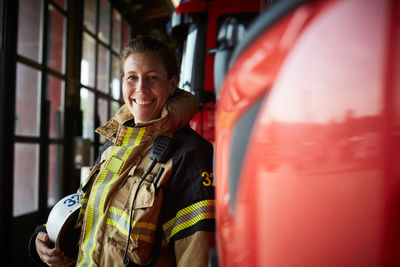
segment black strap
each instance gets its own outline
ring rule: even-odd
[[[153,160],[149,168],[144,172],[138,185],[136,189],[134,197],[132,201],[130,212],[129,223],[129,228],[127,242],[126,247],[124,252],[123,261],[124,266],[145,267],[154,266],[158,259],[162,242],[163,234],[160,219],[161,215],[159,215],[159,220],[156,231],[155,236],[153,243],[151,256],[147,263],[143,265],[132,262],[127,257],[127,253],[129,246],[131,230],[132,230],[131,223],[134,208],[134,204],[136,200],[140,187],[146,177],[152,170],[157,163],[165,163],[171,156],[173,149],[173,139],[169,137],[165,136],[158,136],[155,140],[151,149],[150,154],[150,158]],[[153,182],[157,190],[157,184],[164,170],[165,169],[161,167],[156,176]],[[158,194],[158,191],[155,193]],[[163,204],[161,208],[162,210]]]

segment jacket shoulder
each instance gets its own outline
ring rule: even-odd
[[[188,151],[199,150],[210,153],[213,153],[213,148],[212,144],[205,139],[190,127],[187,126],[179,130],[174,133],[174,137],[175,151],[174,155],[179,156],[188,152]]]

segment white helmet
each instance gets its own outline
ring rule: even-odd
[[[72,258],[76,256],[77,248],[78,244],[79,230],[74,227],[81,207],[80,198],[79,194],[75,193],[67,196],[60,200],[52,209],[48,217],[46,227],[47,231],[50,241],[54,242],[56,247],[60,248],[68,256]]]

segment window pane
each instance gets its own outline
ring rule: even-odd
[[[89,161],[90,161],[89,165],[85,164],[81,164],[79,163],[80,168],[81,172],[81,177],[80,179],[81,183],[85,181],[86,181],[87,178],[90,172],[91,167],[90,166],[94,161],[94,148],[92,144],[89,149],[90,158]]]
[[[112,97],[117,100],[120,100],[120,76],[120,67],[119,63],[120,63],[119,59],[120,58],[114,55],[112,57],[112,71],[111,69],[112,80],[111,84],[112,88]]]
[[[63,168],[62,164],[63,160],[63,149],[62,145],[52,144],[49,147],[49,151],[48,174],[48,203],[47,203],[49,207],[53,206],[57,201],[61,199],[61,192],[62,180],[61,182]]]
[[[41,46],[42,48],[41,39],[41,8],[42,0],[20,0],[19,5],[18,33],[18,42],[17,47],[18,54],[26,57],[37,62],[41,62]]]
[[[66,5],[66,0],[54,0],[52,1],[59,5],[62,9],[65,9]]]
[[[40,110],[40,87],[39,76],[40,72],[34,69],[20,63],[17,64],[16,87],[16,114],[15,133],[16,135],[35,136],[39,136]]]
[[[49,53],[48,66],[53,69],[61,73],[64,73],[65,69],[64,70],[65,49],[65,29],[66,29],[65,25],[66,21],[64,16],[60,13],[51,5],[49,5],[49,31],[48,29],[49,35]]]
[[[39,145],[35,144],[30,144],[16,143],[14,147],[15,151],[14,158],[14,176],[13,199],[13,217],[17,216],[38,210],[38,174],[39,152]]]
[[[110,6],[108,1],[106,0],[101,0],[100,2],[100,6],[99,25],[99,29],[98,38],[102,40],[104,42],[108,44],[110,43]]]
[[[111,103],[111,107],[109,108],[111,108],[110,113],[112,117],[116,112],[117,112],[120,107],[120,103],[116,101],[112,101]]]
[[[96,19],[97,1],[95,0],[85,0],[84,5],[84,27],[91,32],[95,34],[96,29],[95,27]]]
[[[100,98],[98,98],[98,111],[100,126],[103,126],[108,120],[108,113],[107,100]],[[105,143],[106,139],[102,136],[100,136],[100,143]]]
[[[112,41],[112,49],[118,53],[120,53],[121,39],[121,16],[119,12],[117,10],[113,9],[113,22]]]
[[[82,130],[83,130],[82,137],[94,141],[94,103],[94,93],[86,89],[82,88],[80,92],[80,102],[82,113],[83,118],[82,121],[83,121]]]
[[[101,45],[99,45],[98,54],[98,65],[97,82],[97,86],[100,91],[107,93],[109,92],[108,75],[109,77],[109,50],[105,47]]]
[[[198,40],[198,29],[194,28],[188,35],[186,40],[184,41],[183,46],[183,54],[182,58],[181,71],[179,87],[185,90],[190,92],[194,92],[194,88],[192,88],[192,76],[193,64],[195,59],[196,53],[196,43]]]
[[[122,46],[125,47],[128,43],[130,39],[130,26],[124,19],[123,21],[123,25],[122,42]]]
[[[94,76],[95,66],[95,40],[89,34],[85,33],[84,32],[83,41],[82,57],[81,64],[81,83],[88,86],[94,87],[94,82],[95,74]]]
[[[47,98],[50,102],[50,109],[49,134],[50,138],[63,138],[63,125],[64,103],[64,82],[61,80],[52,76],[48,76],[48,83]]]

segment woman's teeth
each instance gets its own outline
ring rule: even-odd
[[[142,105],[150,104],[152,101],[153,100],[146,100],[148,101],[141,100],[137,100],[136,98],[135,103]]]

